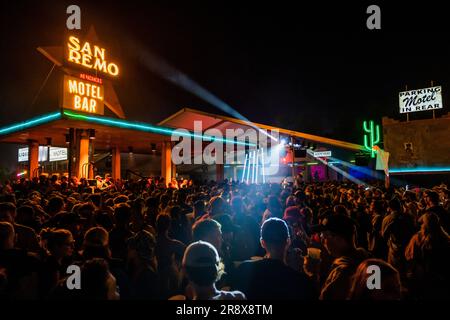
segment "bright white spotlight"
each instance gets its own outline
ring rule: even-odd
[[[285,146],[287,143],[287,139],[286,138],[282,138],[280,141],[280,145],[283,146]]]

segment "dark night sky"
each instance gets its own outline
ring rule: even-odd
[[[213,106],[168,82],[145,68],[130,47],[136,44],[162,58],[253,121],[353,142],[361,143],[361,121],[369,117],[381,123],[381,116],[400,117],[398,113],[398,91],[403,91],[405,84],[410,88],[427,87],[431,80],[443,87],[444,108],[449,96],[450,54],[449,21],[443,5],[436,6],[427,0],[427,5],[413,6],[408,2],[395,8],[382,5],[382,31],[370,31],[365,28],[366,15],[364,4],[341,3],[333,5],[321,2],[313,7],[275,2],[266,5],[234,3],[200,2],[194,1],[195,5],[156,2],[110,1],[82,2],[48,1],[4,1],[1,8],[2,38],[2,69],[0,101],[0,126],[56,109],[58,72],[54,73],[33,106],[32,101],[51,66],[50,62],[35,50],[37,46],[61,45],[65,31],[66,7],[70,4],[79,4],[82,11],[82,27],[85,31],[93,23],[99,37],[110,49],[112,60],[119,62],[122,73],[115,87],[128,119],[155,123],[186,106],[217,113],[222,113]],[[1,147],[2,154],[12,149]],[[430,116],[425,111],[420,116]]]

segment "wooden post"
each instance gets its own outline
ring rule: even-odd
[[[114,146],[112,149],[112,177],[114,180],[121,179],[121,165],[120,150],[118,146]]]
[[[161,162],[161,175],[164,179],[165,180],[165,184],[167,187],[169,182],[170,183],[172,179],[172,161],[171,157],[172,153],[172,149],[171,142],[169,141],[163,141],[162,145]]]
[[[39,145],[37,141],[29,141],[28,148],[29,146],[28,159],[28,176],[31,181],[35,176],[35,173],[38,173],[39,167]],[[39,174],[36,175],[39,176]]]

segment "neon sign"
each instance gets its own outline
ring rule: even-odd
[[[105,73],[112,76],[118,76],[119,72],[119,69],[116,63],[106,61],[106,50],[96,45],[92,45],[88,42],[81,43],[79,39],[74,36],[70,36],[67,43],[68,53],[67,61],[78,64],[84,67]]]
[[[368,134],[364,134],[364,145],[365,149],[371,153],[371,157],[374,158],[376,152],[373,148],[376,144],[380,142],[380,134],[379,125],[375,125],[373,121],[371,119],[369,122],[365,121],[363,123],[363,127],[364,131]]]
[[[104,89],[102,85],[85,81],[81,79],[69,76],[64,76],[64,85],[63,108],[75,110],[89,113],[100,114],[104,115]]]

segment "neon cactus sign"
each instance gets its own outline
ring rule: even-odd
[[[367,151],[371,153],[371,157],[374,158],[376,152],[373,148],[374,146],[380,142],[380,136],[379,125],[375,125],[373,121],[371,120],[369,121],[364,121],[363,124],[363,128],[365,133],[364,136],[364,146],[366,150]]]

